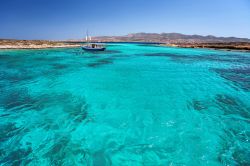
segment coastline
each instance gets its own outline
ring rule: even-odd
[[[28,46],[23,46],[25,47],[21,46],[10,46],[6,45],[8,46],[0,46],[0,50],[2,50],[7,49],[5,50],[12,49],[41,49],[56,48],[69,48],[80,47],[80,45],[62,45],[58,46],[60,45],[56,46],[32,46],[34,45]]]
[[[246,52],[250,52],[250,43],[240,42],[233,42],[229,43],[185,43],[167,44],[161,44],[161,46],[173,47],[184,48],[191,48],[208,49],[218,50],[227,51],[237,51]]]
[[[55,48],[66,48],[79,47],[82,45],[74,43],[69,43],[61,41],[54,41],[36,40],[13,40],[3,39],[5,40],[0,40],[0,49],[38,49]]]
[[[147,42],[137,41],[139,42],[134,41],[130,42],[126,41],[116,41],[118,42],[107,41],[109,42],[103,41],[103,43],[138,43],[149,44],[153,44],[165,47],[189,48],[209,49],[227,51],[233,51],[250,52],[250,43],[246,42],[232,42],[228,43],[224,42],[216,43],[165,43]],[[37,40],[18,40],[4,39],[0,39],[0,50],[7,49],[38,49],[59,48],[69,48],[78,47],[82,46],[80,41],[57,41]]]

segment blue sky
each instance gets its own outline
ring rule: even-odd
[[[195,34],[208,35],[246,37],[250,39],[250,0],[0,0],[0,38],[33,39],[78,39],[85,36],[86,29],[89,29],[92,35],[123,35],[135,32],[154,32],[158,33],[165,32],[177,32],[187,34]]]

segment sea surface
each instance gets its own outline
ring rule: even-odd
[[[0,50],[0,166],[16,165],[67,166],[79,165],[100,166],[200,166],[238,165],[250,166],[250,53],[243,52],[172,48],[141,44],[109,44],[106,52],[92,53],[83,52],[80,48],[60,49],[28,50]]]

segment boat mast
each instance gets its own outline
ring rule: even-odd
[[[87,43],[91,42],[91,36],[89,36],[89,33],[87,29],[86,34],[86,41]]]
[[[88,36],[88,29],[86,32],[86,41],[88,44],[88,40],[89,36],[88,38],[89,34]]]

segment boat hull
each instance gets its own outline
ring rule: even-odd
[[[105,51],[106,48],[105,47],[99,48],[94,48],[86,47],[82,47],[83,50],[88,51]]]

